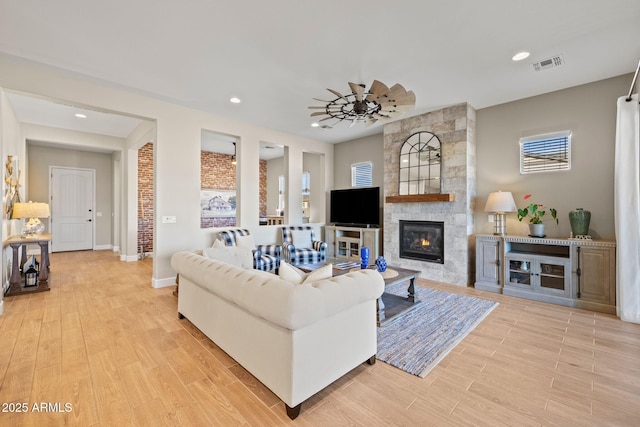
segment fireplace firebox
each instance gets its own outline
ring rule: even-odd
[[[399,248],[400,252],[398,257],[402,258],[421,260],[429,262],[444,264],[444,222],[424,221],[405,221],[401,220],[399,223],[399,239],[400,243]]]

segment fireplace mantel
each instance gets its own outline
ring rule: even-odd
[[[405,195],[387,196],[385,199],[386,203],[419,203],[442,202],[451,202],[455,201],[455,195],[452,193],[440,193],[438,194],[427,194],[409,195]]]

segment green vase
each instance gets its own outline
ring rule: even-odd
[[[591,212],[583,209],[584,208],[578,208],[569,212],[569,219],[572,231],[574,237],[582,235],[588,235],[589,228],[591,216]]]

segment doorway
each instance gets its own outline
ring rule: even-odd
[[[50,177],[50,197],[52,238],[51,247],[52,252],[87,250],[93,249],[94,235],[95,185],[95,170],[52,166]]]

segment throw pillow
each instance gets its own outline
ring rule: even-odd
[[[236,236],[236,246],[241,247],[248,248],[252,250],[256,248],[255,242],[253,236],[253,235],[248,234],[250,235],[240,236]]]
[[[291,230],[291,234],[292,242],[297,249],[308,248],[312,248],[311,234],[309,230]]]
[[[327,265],[307,274],[305,279],[304,279],[303,283],[309,283],[324,279],[327,279],[332,277],[333,270],[333,266],[330,264]]]
[[[296,267],[285,262],[281,262],[278,275],[282,279],[296,285],[314,282],[319,280],[331,278],[333,272],[331,263],[327,265],[309,273],[306,273]]]
[[[296,284],[301,284],[306,276],[306,274],[294,266],[286,262],[281,261],[278,274],[280,278],[291,283]]]
[[[212,247],[215,248],[222,248],[226,246],[224,242],[218,239],[214,240]]]
[[[203,255],[204,257],[213,259],[247,269],[253,269],[253,256],[252,251],[246,248],[232,247],[223,247],[221,248],[207,248],[203,249]]]

